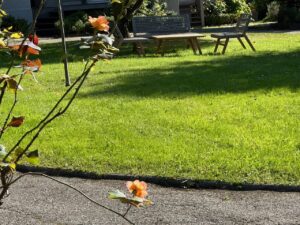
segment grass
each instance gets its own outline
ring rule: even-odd
[[[237,41],[230,42],[226,56],[212,55],[213,45],[209,37],[202,41],[204,56],[196,56],[182,46],[174,49],[170,48],[164,58],[153,54],[153,47],[149,46],[147,57],[140,58],[130,52],[130,47],[123,48],[120,56],[109,63],[99,63],[69,112],[49,126],[32,148],[41,150],[41,165],[52,167],[59,167],[104,173],[116,173],[161,176],[237,182],[300,185],[300,74],[300,35],[272,34],[250,34],[251,39],[258,50],[256,54],[248,50],[243,50]],[[44,45],[41,57],[44,63],[43,74],[38,76],[39,83],[34,82],[29,78],[22,84],[25,89],[20,95],[20,102],[14,115],[26,115],[26,123],[19,129],[11,129],[0,142],[10,148],[21,133],[38,122],[64,91],[63,80],[63,67],[60,63],[60,45]],[[71,55],[70,69],[73,80],[83,66],[82,59],[87,53],[77,48],[76,43],[69,43]],[[8,98],[4,103],[8,107]],[[3,108],[1,114],[3,119]]]

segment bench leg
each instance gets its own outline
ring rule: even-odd
[[[161,56],[164,56],[163,44],[163,40],[161,39],[162,40],[158,40],[157,47],[157,52],[158,54],[161,53]]]
[[[243,42],[241,38],[239,37],[237,38],[244,49],[246,49],[246,47]]]
[[[140,48],[140,52],[144,57],[145,55],[145,49],[142,43],[140,42],[138,42],[139,50]]]
[[[191,47],[195,55],[197,54],[195,45],[194,44],[193,40],[194,39],[190,38],[188,40]]]
[[[249,45],[253,51],[256,51],[256,49],[255,49],[247,35],[245,34],[244,36]]]
[[[142,50],[141,46],[139,42],[135,42],[134,44],[133,42],[133,51],[136,52],[140,57],[143,53],[142,52]]]
[[[218,37],[214,51],[214,53],[217,53],[218,48],[220,43],[220,39]]]
[[[199,52],[200,55],[202,55],[202,51],[199,43],[197,39],[198,38],[193,38],[194,43]]]
[[[228,36],[225,41],[225,43],[223,49],[222,54],[225,54],[229,41],[229,40]]]

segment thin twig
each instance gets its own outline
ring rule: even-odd
[[[2,128],[0,128],[0,139],[2,138],[2,134],[3,135],[7,125],[8,121],[9,120],[16,105],[18,101],[18,88],[20,85],[22,81],[24,75],[23,73],[20,77],[19,81],[18,82],[17,87],[14,94],[14,101],[8,114],[5,120],[3,126],[2,124]]]
[[[38,16],[39,16],[42,9],[45,3],[45,0],[41,0],[39,7],[35,15],[32,23],[29,29],[29,31],[24,37],[20,45],[19,46],[19,51],[22,51],[23,46],[26,40],[31,33],[33,33],[37,22]],[[13,66],[16,59],[16,56],[19,54],[13,54],[12,52],[12,59],[10,64],[6,72],[7,76],[9,74]],[[0,106],[1,104],[7,87],[7,83],[6,85],[5,83],[1,90],[0,97]],[[1,6],[3,2],[2,0],[1,4]]]
[[[99,203],[94,200],[78,189],[73,186],[69,184],[54,178],[42,173],[29,172],[24,174],[23,174],[8,184],[11,185],[15,183],[22,178],[28,175],[35,176],[41,176],[47,178],[65,186],[66,186],[75,191],[84,197],[91,202],[102,208],[107,210],[121,217],[125,220],[130,224],[134,225],[134,223],[125,217],[127,213],[124,215],[120,214],[122,213],[117,212],[110,208]],[[129,207],[127,211],[129,211],[130,207]]]
[[[126,211],[123,215],[124,219],[130,210],[132,206],[133,205],[129,205]]]
[[[86,78],[90,72],[92,67],[93,67],[98,60],[96,58],[93,62],[85,72],[80,76],[81,80],[77,88],[76,86],[75,91],[73,94],[65,107],[61,110],[60,110],[55,114],[51,117],[47,119],[42,123],[40,127],[36,133],[32,138],[28,144],[21,153],[22,154],[19,154],[15,162],[16,164],[21,158],[28,150],[38,137],[44,128],[55,119],[64,114],[68,109],[76,97],[81,87],[86,79]],[[6,157],[8,155],[7,153]]]
[[[3,159],[2,161],[5,162],[5,161],[10,154],[19,146],[26,137],[37,129],[44,123],[48,120],[48,119],[58,107],[60,104],[66,97],[69,93],[69,92],[73,90],[74,86],[80,81],[85,74],[86,73],[86,69],[74,82],[65,92],[58,101],[44,118],[34,127],[26,132],[16,143],[13,147]],[[86,68],[89,61],[86,64],[85,68]]]

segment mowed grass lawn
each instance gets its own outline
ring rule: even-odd
[[[204,56],[196,56],[183,44],[171,43],[164,58],[155,54],[153,46],[149,46],[147,57],[140,58],[130,52],[130,47],[123,48],[118,58],[108,63],[104,62],[99,63],[85,84],[78,98],[65,116],[57,120],[49,126],[34,145],[32,150],[39,149],[41,153],[41,166],[58,167],[103,173],[114,173],[140,175],[153,175],[180,178],[188,178],[237,182],[300,185],[300,34],[264,34],[249,34],[258,51],[244,50],[237,41],[230,42],[225,56],[212,54],[214,43],[208,38],[201,41]],[[65,89],[63,67],[60,63],[61,57],[60,45],[42,45],[43,74],[38,75],[39,84],[28,77],[23,83],[24,91],[20,93],[19,102],[14,115],[25,115],[26,123],[19,129],[11,129],[0,142],[10,148],[21,133],[36,124],[62,94]],[[76,43],[69,43],[69,48],[72,55],[70,66],[71,76],[73,80],[83,67],[82,59],[87,51],[79,50]],[[3,120],[4,107],[0,113]],[[8,109],[8,98],[4,103]]]

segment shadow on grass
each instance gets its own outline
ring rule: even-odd
[[[116,77],[109,80],[108,79],[91,87],[88,92],[81,94],[81,97],[97,97],[105,95],[119,95],[143,97],[166,97],[175,98],[201,94],[232,93],[240,93],[257,90],[271,90],[275,88],[288,88],[293,91],[297,91],[300,86],[300,65],[298,61],[300,55],[300,51],[295,51],[286,53],[270,53],[247,55],[225,57],[221,56],[211,56],[214,58],[206,61],[199,58],[199,61],[192,61],[184,60],[172,64],[168,64],[167,68],[162,65],[157,64],[157,67],[143,70],[131,70],[127,68],[122,75]]]

